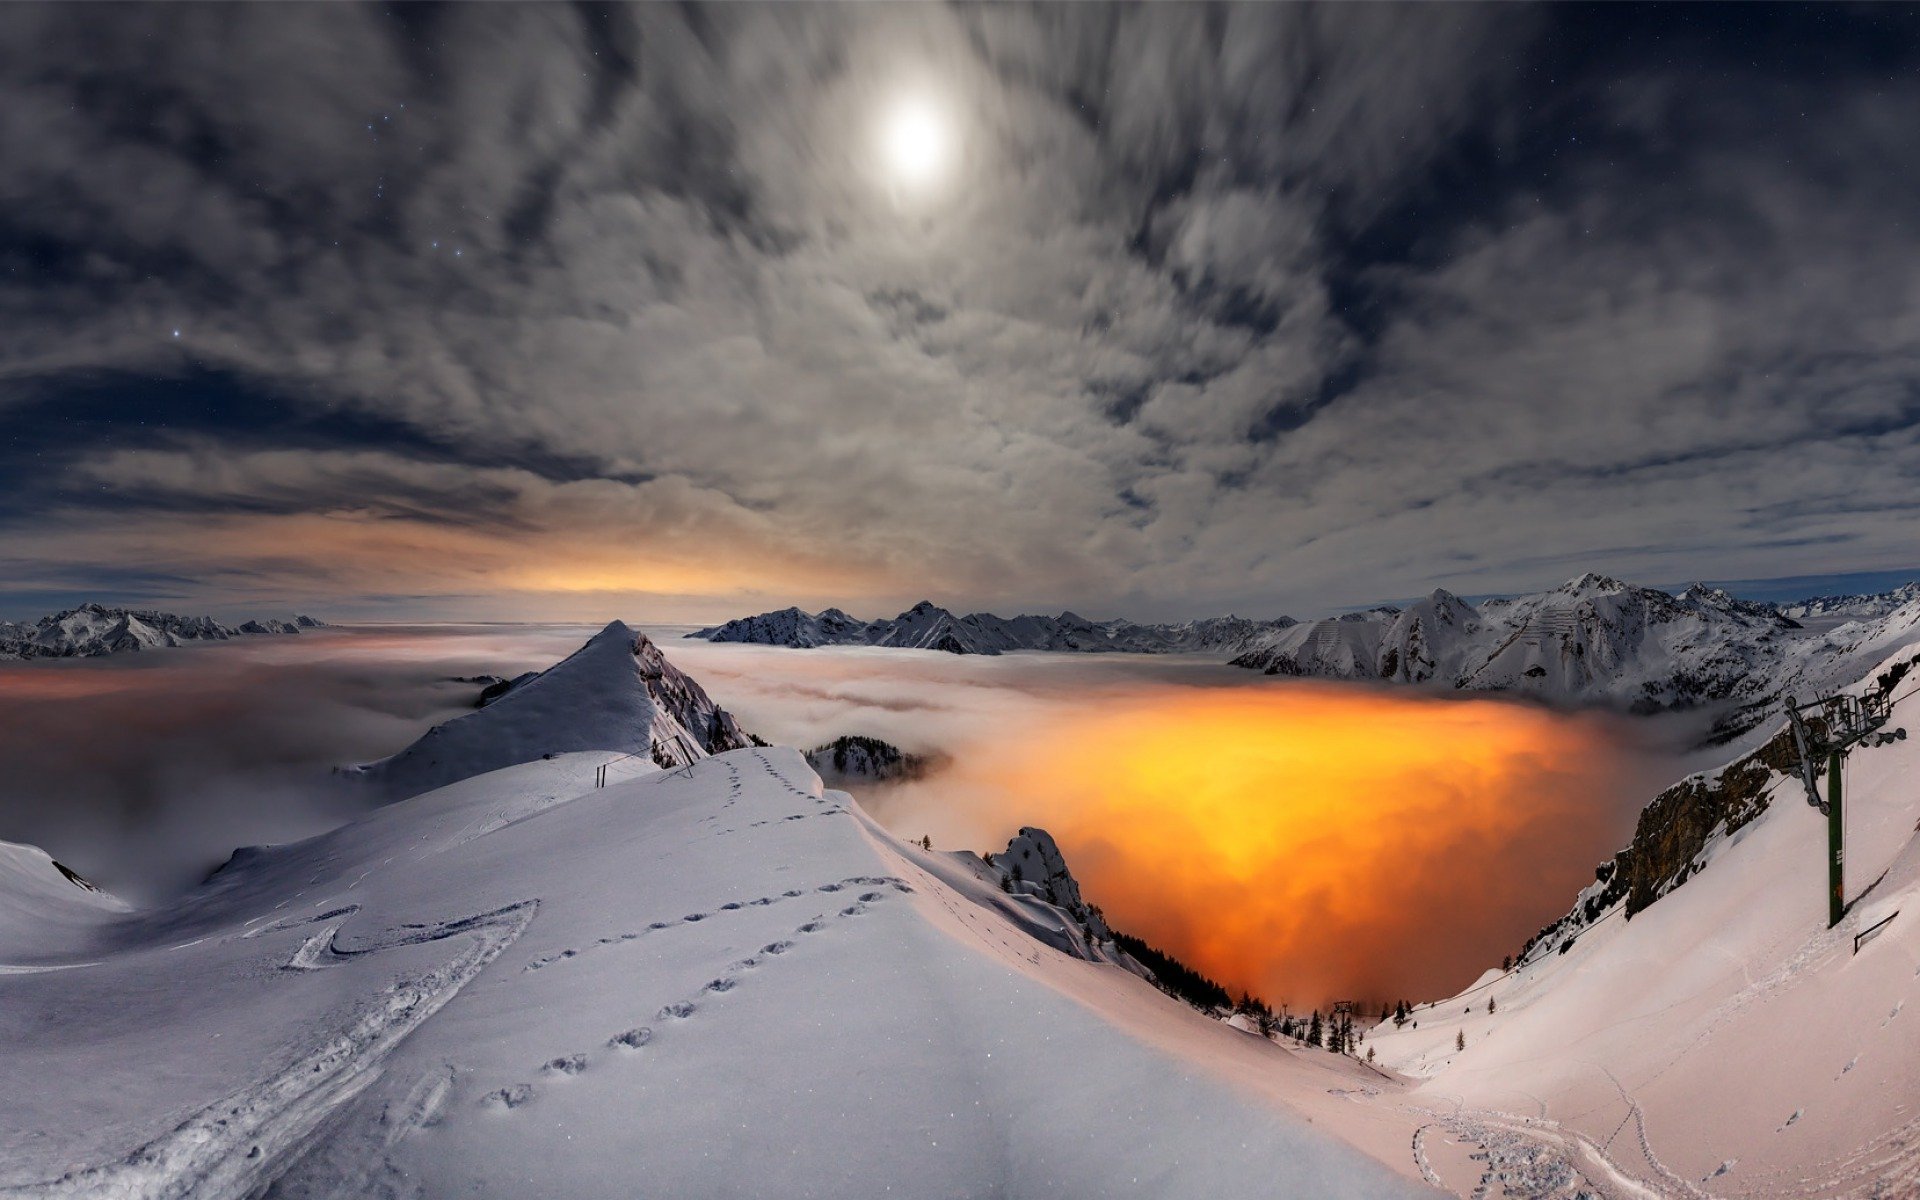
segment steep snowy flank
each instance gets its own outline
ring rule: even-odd
[[[1827,820],[1808,804],[1781,740],[1665,792],[1644,813],[1632,845],[1603,867],[1567,916],[1547,927],[1510,971],[1493,971],[1457,997],[1413,1008],[1406,1021],[1374,1029],[1368,1042],[1386,1064],[1427,1079],[1412,1098],[1426,1097],[1436,1114],[1430,1148],[1461,1140],[1481,1147],[1496,1182],[1537,1172],[1542,1162],[1572,1163],[1590,1179],[1618,1176],[1643,1195],[1666,1197],[1886,1197],[1920,1195],[1920,1060],[1913,1054],[1920,985],[1920,743],[1854,749],[1845,763],[1848,916],[1827,929]],[[1893,687],[1893,724],[1920,733],[1919,658],[1910,648],[1874,666],[1856,689]]]
[[[128,911],[125,905],[60,864],[37,847],[0,841],[0,977],[17,970],[6,962],[11,956],[35,950],[44,950],[67,943],[76,933],[97,924],[103,915]]]
[[[815,615],[793,608],[742,618],[686,635],[718,642],[739,642],[806,648],[833,645],[862,645],[989,655],[1018,650],[1074,652],[1195,653],[1232,654],[1255,644],[1261,637],[1294,624],[1290,617],[1264,622],[1231,616],[1174,624],[1138,624],[1121,620],[1096,622],[1067,611],[1055,617],[1026,615],[1006,619],[985,612],[958,616],[925,600],[894,618],[862,622],[834,608]]]
[[[251,620],[237,627],[224,626],[207,617],[185,617],[164,612],[115,608],[89,603],[27,623],[0,622],[0,660],[52,657],[86,657],[212,641],[223,641],[240,635],[295,634],[303,630],[323,627],[321,622],[301,614],[292,621]]]
[[[177,907],[142,914],[100,910],[25,944],[0,943],[0,1196],[248,1197],[252,1196],[743,1197],[995,1196],[1018,1200],[1101,1196],[1339,1198],[1426,1195],[1408,1148],[1423,1117],[1393,1104],[1399,1085],[1354,1061],[1252,1037],[1172,1001],[1124,966],[1056,949],[1094,924],[1050,838],[1025,830],[999,859],[1024,866],[1018,891],[977,857],[926,853],[895,841],[786,749],[736,749],[672,770],[607,751],[535,754],[559,722],[588,716],[579,706],[532,707],[544,690],[586,688],[630,718],[659,703],[651,647],[615,625],[576,656],[465,720],[531,758],[400,802],[310,841],[242,855]]]
[[[567,659],[530,679],[519,680],[480,709],[436,726],[410,747],[385,760],[351,769],[393,799],[413,795],[502,767],[564,752],[596,750],[635,755],[663,766],[682,766],[711,754],[747,746],[751,739],[731,715],[716,705],[698,684],[667,662],[650,639],[615,620]]]
[[[1730,735],[1750,728],[1790,689],[1818,690],[1855,677],[1891,647],[1920,639],[1920,601],[1869,621],[1851,622],[1817,634],[1773,610],[1697,585],[1677,596],[1590,573],[1549,592],[1484,602],[1477,608],[1442,590],[1404,610],[1378,609],[1284,629],[1231,662],[1270,674],[1442,683],[1459,689],[1515,691],[1555,700],[1610,703],[1642,712],[1732,701],[1721,728]]]

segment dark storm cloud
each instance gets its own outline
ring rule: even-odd
[[[13,5],[0,12],[0,510],[16,594],[106,584],[96,565],[259,595],[513,594],[518,603],[641,590],[688,609],[767,599],[1073,604],[1152,615],[1232,607],[1313,609],[1444,584],[1469,593],[1538,585],[1589,566],[1654,580],[1852,571],[1916,558],[1905,501],[1920,473],[1920,294],[1913,285],[1920,45],[1913,20],[1892,10],[1404,6],[130,7]],[[938,189],[905,195],[876,161],[877,124],[906,95],[928,97],[952,125],[956,162]]]

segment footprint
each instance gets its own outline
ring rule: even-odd
[[[783,893],[783,897],[792,898],[798,897],[804,894],[802,890],[794,889]]]
[[[573,1053],[554,1058],[543,1065],[542,1070],[552,1074],[576,1075],[585,1070],[587,1063],[586,1056],[582,1053]]]
[[[824,923],[819,920],[812,920],[798,927],[798,932],[803,933],[810,933],[817,932],[824,928]]]
[[[866,905],[857,903],[841,910],[839,915],[843,917],[850,917],[862,914],[867,910]]]
[[[859,899],[864,902],[873,902],[884,898],[883,893],[875,891],[862,894]]]
[[[654,921],[647,927],[651,930],[661,930],[669,927],[670,923],[665,921]]]
[[[694,923],[704,920],[710,914],[702,913],[694,913],[683,916],[682,920],[687,923]]]
[[[696,1006],[690,1002],[675,1002],[667,1005],[660,1010],[656,1019],[664,1020],[671,1018],[683,1019],[691,1016],[696,1010]]]
[[[730,902],[721,906],[721,911],[732,911],[737,910],[743,907],[742,902]]]
[[[511,1109],[525,1105],[533,1099],[536,1093],[532,1085],[525,1083],[517,1083],[496,1090],[482,1097],[481,1103],[487,1106]]]
[[[611,1047],[637,1050],[649,1043],[653,1037],[651,1027],[637,1027],[616,1035],[607,1043]]]
[[[790,941],[782,940],[768,944],[762,948],[762,953],[770,955],[777,955],[782,954],[793,947],[794,943]]]
[[[706,986],[705,990],[712,993],[723,993],[731,990],[737,985],[734,980],[723,977],[712,981]]]

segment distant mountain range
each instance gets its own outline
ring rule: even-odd
[[[1068,611],[1057,617],[954,613],[924,601],[892,619],[862,621],[834,608],[814,615],[794,608],[737,619],[687,637],[803,648],[848,645],[941,650],[958,654],[997,654],[1016,650],[1211,654],[1266,674],[1440,685],[1466,690],[1522,692],[1557,701],[1600,702],[1645,712],[1732,701],[1721,732],[1742,732],[1789,690],[1819,690],[1856,677],[1868,662],[1920,636],[1920,584],[1870,596],[1820,598],[1786,606],[1739,599],[1722,589],[1695,584],[1676,594],[1590,573],[1548,591],[1472,604],[1442,589],[1406,607],[1385,606],[1309,622],[1220,617],[1175,624],[1092,621]]]
[[[1229,615],[1177,624],[1140,624],[1123,620],[1093,621],[1068,611],[1056,616],[1022,615],[1007,619],[983,612],[958,616],[925,600],[895,618],[863,622],[834,607],[812,615],[796,607],[747,617],[685,635],[717,642],[751,643],[806,648],[833,645],[855,645],[989,655],[1021,650],[1075,652],[1202,653],[1232,655],[1260,644],[1263,638],[1297,623],[1291,617],[1263,622]]]
[[[293,634],[323,626],[323,622],[302,614],[291,620],[250,620],[237,626],[226,626],[204,616],[194,617],[149,610],[136,610],[88,604],[25,623],[0,622],[0,660],[83,657],[226,640],[249,635]]]

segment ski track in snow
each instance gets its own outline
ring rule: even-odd
[[[1462,1108],[1456,1114],[1422,1109],[1432,1120],[1414,1132],[1411,1149],[1415,1165],[1426,1182],[1460,1194],[1442,1179],[1426,1154],[1426,1134],[1438,1127],[1459,1141],[1479,1147],[1467,1157],[1485,1165],[1469,1196],[1474,1200],[1497,1196],[1518,1200],[1672,1200],[1703,1195],[1697,1189],[1673,1190],[1652,1186],[1624,1170],[1600,1148],[1582,1136],[1553,1122],[1512,1114]]]
[[[55,1180],[0,1190],[0,1196],[21,1199],[109,1196],[134,1200],[230,1200],[257,1195],[299,1158],[299,1149],[327,1118],[377,1079],[379,1064],[404,1038],[434,1014],[524,932],[539,908],[535,899],[435,924],[390,929],[357,946],[340,945],[340,928],[358,909],[352,906],[310,920],[328,921],[327,929],[304,941],[284,969],[317,970],[396,948],[472,935],[474,945],[448,962],[416,978],[394,983],[348,1026],[274,1074],[198,1111],[172,1130],[111,1163],[76,1169]],[[397,1116],[389,1136],[395,1141],[434,1114],[445,1099],[446,1089],[423,1079]]]

